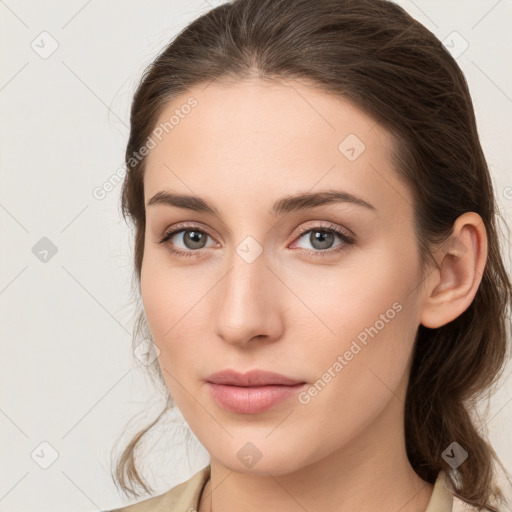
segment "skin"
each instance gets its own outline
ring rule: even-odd
[[[412,349],[418,326],[438,327],[458,316],[469,306],[477,290],[486,257],[485,230],[477,213],[463,214],[455,224],[452,239],[436,252],[436,265],[422,275],[414,228],[412,195],[391,164],[392,139],[380,125],[350,103],[302,82],[265,82],[257,79],[234,84],[218,82],[197,87],[171,101],[158,120],[164,123],[192,94],[199,103],[147,155],[144,189],[145,205],[160,190],[200,196],[216,207],[222,217],[161,204],[146,206],[146,235],[141,277],[142,300],[153,339],[160,352],[158,361],[172,398],[211,458],[211,478],[204,491],[199,511],[339,511],[368,510],[414,512],[425,511],[434,487],[418,477],[407,459],[403,423],[404,406]],[[263,413],[248,415],[226,411],[212,399],[205,381],[210,374],[229,367],[243,372],[256,368],[274,371],[313,385],[348,349],[359,334],[378,320],[397,302],[402,309],[378,331],[326,386],[306,404],[293,397]],[[269,212],[274,201],[287,195],[340,189],[373,204],[374,210],[350,203],[338,203],[273,217]],[[157,243],[168,229],[184,221],[207,234],[203,248],[195,249],[180,231],[166,245]],[[311,241],[320,223],[353,233],[356,241],[334,254],[343,242],[337,235],[324,247]],[[352,162],[337,147],[351,133],[365,144],[365,150]],[[250,264],[237,253],[236,248],[250,235],[262,251]],[[250,468],[239,459],[236,453],[250,441],[262,457]],[[176,249],[196,253],[191,258],[170,254],[172,243]],[[312,254],[332,251],[323,258]],[[313,229],[299,236],[300,228]]]

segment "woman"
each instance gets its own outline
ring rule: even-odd
[[[497,510],[505,500],[495,481],[496,455],[474,420],[473,401],[499,378],[507,354],[506,329],[510,314],[511,284],[502,261],[497,231],[496,206],[489,172],[478,137],[471,99],[461,70],[436,37],[401,8],[385,0],[234,0],[205,14],[185,28],[148,68],[133,99],[122,207],[135,226],[135,275],[143,305],[136,334],[148,333],[156,348],[158,377],[170,392],[167,408],[176,405],[211,458],[210,464],[180,485],[163,494],[122,509],[130,512],[174,510],[223,511],[282,510],[445,512],[471,503],[471,510]],[[134,447],[160,417],[131,441],[119,461],[116,477],[125,492],[150,491],[134,466]]]

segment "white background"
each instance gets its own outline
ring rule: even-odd
[[[140,412],[139,422],[130,425],[128,436],[147,424],[161,408],[162,397],[131,352],[131,333],[135,309],[130,294],[132,256],[131,233],[119,214],[119,185],[101,201],[91,194],[121,168],[128,134],[129,105],[142,70],[182,27],[219,2],[172,0],[49,1],[8,0],[0,2],[0,131],[0,221],[1,230],[0,305],[1,309],[0,400],[1,457],[0,508],[2,512],[28,511],[51,512],[107,510],[135,500],[119,495],[110,477],[110,452],[129,419]],[[398,2],[443,41],[456,30],[470,46],[457,59],[467,78],[474,101],[482,143],[489,162],[502,211],[512,226],[512,163],[510,148],[512,117],[512,75],[510,65],[512,42],[512,2],[508,0],[451,1],[441,0],[406,0]],[[192,434],[188,464],[184,434],[188,428],[178,422],[176,426],[162,426],[157,432],[166,434],[147,458],[146,473],[157,495],[191,476],[208,462],[207,453]],[[489,430],[492,441],[508,470],[512,472],[512,443],[509,426],[512,422],[512,383],[510,377],[491,402]],[[37,44],[45,30],[59,43],[55,53],[43,59],[30,45]],[[31,250],[43,236],[49,238],[59,251],[45,264]],[[53,448],[59,456],[46,470],[36,464],[50,461]],[[512,496],[510,482],[501,481]]]

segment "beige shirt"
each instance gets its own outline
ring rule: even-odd
[[[132,505],[127,506],[123,508],[110,511],[108,512],[195,512],[198,510],[201,494],[210,476],[210,464],[196,473],[188,480],[178,485],[161,495],[149,498]],[[445,478],[444,472],[440,472],[434,486],[430,501],[425,512],[463,512],[476,510],[452,494]]]

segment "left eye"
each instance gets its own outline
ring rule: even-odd
[[[337,236],[342,242],[337,245],[342,245],[345,243],[351,243],[351,239],[343,233],[333,228],[313,228],[303,232],[298,239],[299,240],[307,236],[306,240],[311,244],[313,250],[320,251],[325,251],[331,249],[335,239]]]

